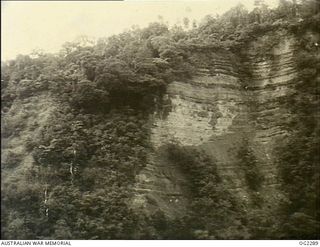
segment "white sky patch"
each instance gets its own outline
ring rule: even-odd
[[[182,22],[183,18],[187,17],[191,20],[199,21],[205,16],[209,14],[221,14],[240,3],[243,3],[249,10],[253,8],[253,0],[209,0],[205,1],[193,0],[184,1],[180,0],[163,1],[163,0],[144,1],[138,0],[129,0],[122,2],[92,1],[59,1],[1,1],[1,17],[2,21],[1,34],[1,60],[13,59],[17,54],[29,54],[35,49],[42,49],[47,52],[58,52],[62,44],[68,41],[72,41],[81,35],[85,35],[96,38],[109,36],[120,33],[134,25],[141,27],[145,27],[151,22],[158,21],[161,15],[164,21],[171,25]],[[275,6],[278,0],[266,0],[265,2],[271,7]]]

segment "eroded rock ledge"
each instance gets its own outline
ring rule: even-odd
[[[286,97],[294,92],[292,85],[296,76],[293,54],[294,38],[283,36],[280,41],[273,49],[271,58],[257,54],[257,43],[264,41],[259,39],[250,44],[246,60],[242,69],[249,70],[251,75],[245,79],[239,75],[239,70],[229,56],[217,55],[209,68],[201,68],[191,81],[177,81],[170,84],[164,97],[165,111],[157,111],[150,117],[151,131],[151,140],[155,151],[149,156],[150,162],[138,176],[135,188],[134,206],[142,208],[147,211],[152,212],[157,209],[161,209],[170,216],[178,216],[183,214],[190,199],[184,187],[187,182],[179,170],[167,161],[159,158],[163,146],[173,142],[183,146],[193,146],[203,150],[217,161],[218,171],[227,189],[231,191],[242,203],[248,203],[250,191],[245,182],[244,173],[237,163],[237,151],[243,144],[244,139],[248,140],[250,147],[259,161],[259,169],[264,178],[261,194],[264,196],[266,207],[277,207],[277,203],[283,195],[278,189],[279,184],[277,169],[273,161],[273,149],[278,138],[288,135],[285,125],[285,120],[290,113],[279,102],[280,97]]]

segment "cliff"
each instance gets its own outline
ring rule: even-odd
[[[317,31],[316,13],[311,12],[301,19],[294,12],[296,6],[293,2],[290,11],[281,7],[263,13],[263,20],[256,20],[256,12],[248,13],[240,5],[220,18],[209,18],[198,27],[191,30],[180,28],[170,29],[162,23],[154,23],[143,29],[135,29],[113,37],[94,46],[86,47],[70,43],[58,54],[40,54],[36,57],[22,56],[3,64],[2,82],[2,173],[1,218],[3,238],[12,239],[289,239],[313,239],[319,237],[319,191],[320,177],[318,148],[320,144],[319,104],[319,35]]]
[[[274,211],[284,196],[279,189],[280,181],[272,150],[277,147],[276,143],[278,139],[284,138],[289,135],[286,125],[286,120],[290,114],[286,108],[281,105],[281,97],[289,97],[295,91],[290,87],[296,76],[296,72],[293,57],[295,39],[283,34],[270,53],[271,57],[266,57],[258,53],[260,45],[264,43],[263,37],[249,44],[246,59],[242,69],[249,70],[251,75],[244,79],[233,61],[236,55],[229,52],[220,52],[216,53],[210,65],[205,68],[200,68],[197,74],[190,81],[175,81],[169,85],[163,99],[164,107],[150,116],[151,136],[150,136],[154,151],[149,157],[149,162],[137,177],[135,203],[143,205],[144,209],[151,212],[159,208],[172,217],[182,215],[188,205],[188,201],[193,199],[188,197],[187,181],[176,166],[169,161],[159,158],[163,152],[163,147],[170,143],[175,143],[181,146],[192,146],[202,150],[217,161],[218,172],[223,181],[224,186],[236,197],[249,208],[251,191],[246,184],[244,170],[239,165],[238,149],[247,141],[258,161],[258,169],[264,179],[261,190],[256,192],[263,196],[264,206]]]

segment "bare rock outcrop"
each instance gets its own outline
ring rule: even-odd
[[[177,81],[170,84],[164,97],[164,101],[168,105],[161,111],[157,111],[150,117],[151,129],[151,141],[154,147],[154,154],[150,154],[150,163],[137,177],[135,202],[148,211],[153,211],[159,208],[169,215],[182,215],[189,201],[187,190],[183,187],[187,182],[179,170],[167,161],[158,159],[163,146],[169,143],[175,143],[179,145],[196,147],[204,151],[216,160],[219,174],[227,188],[243,203],[249,203],[250,190],[246,184],[243,168],[237,165],[238,159],[237,152],[246,139],[259,163],[259,171],[264,176],[263,185],[260,193],[264,199],[265,206],[274,208],[283,196],[279,190],[278,171],[273,159],[273,150],[276,146],[277,139],[289,135],[285,123],[289,113],[287,109],[280,104],[281,98],[290,96],[294,91],[292,84],[297,75],[293,58],[294,46],[294,38],[283,36],[270,52],[271,56],[265,56],[258,53],[259,45],[264,42],[263,37],[251,43],[247,52],[246,62],[242,64],[244,70],[250,71],[250,77],[242,77],[230,54],[217,54],[209,68],[201,68],[191,81]],[[179,206],[172,202],[171,194],[179,198]],[[147,198],[153,198],[150,202]]]

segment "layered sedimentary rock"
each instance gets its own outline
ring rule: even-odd
[[[281,97],[286,97],[294,92],[291,86],[296,76],[293,58],[293,52],[294,38],[283,36],[278,44],[272,48],[271,58],[257,53],[259,44],[263,44],[264,40],[257,40],[251,43],[242,69],[250,72],[251,76],[244,77],[240,75],[233,60],[235,55],[227,53],[216,54],[209,67],[199,69],[198,74],[189,81],[177,81],[170,84],[164,97],[164,105],[161,111],[156,111],[150,118],[151,126],[151,141],[156,152],[150,155],[150,164],[139,174],[139,178],[136,184],[136,202],[148,211],[153,211],[158,208],[164,211],[169,215],[182,214],[188,202],[188,194],[185,189],[187,182],[177,167],[172,164],[167,160],[160,159],[162,147],[169,143],[173,143],[184,146],[192,146],[203,150],[216,160],[219,174],[228,190],[232,191],[235,196],[244,203],[249,202],[250,191],[246,183],[243,169],[237,165],[238,161],[237,150],[243,145],[244,140],[248,140],[249,145],[259,162],[258,167],[259,171],[264,177],[262,192],[266,206],[275,207],[282,195],[278,189],[277,168],[273,161],[273,150],[276,140],[288,134],[284,124],[289,113],[280,103]],[[176,203],[172,203],[171,194],[180,199]],[[151,204],[147,198],[153,198]],[[272,193],[263,193],[267,191]]]
[[[137,210],[141,210],[145,213],[153,213],[159,209],[165,212],[168,216],[173,218],[183,216],[186,211],[186,206],[188,203],[188,180],[183,176],[182,172],[167,159],[161,151],[149,156],[149,162],[140,174],[136,178],[136,185],[134,189],[133,207]]]
[[[167,93],[164,97],[164,109],[160,112],[156,112],[150,118],[152,126],[151,131],[151,141],[154,147],[156,154],[160,152],[165,145],[169,143],[174,143],[183,146],[194,146],[205,149],[209,155],[213,156],[225,174],[224,179],[228,180],[230,176],[234,177],[237,171],[225,169],[229,163],[233,163],[234,159],[229,154],[236,143],[242,139],[242,129],[245,129],[247,125],[247,107],[245,103],[245,93],[242,88],[243,87],[237,74],[233,62],[230,58],[225,58],[224,54],[217,55],[209,68],[201,68],[191,81],[181,82],[173,82],[168,86]],[[179,182],[174,190],[172,187],[159,184],[149,184],[149,190],[138,194],[139,199],[154,196],[161,210],[165,211],[169,215],[174,215],[177,205],[171,203],[170,194],[177,194],[180,199],[178,203],[180,208],[186,208],[188,201],[188,193],[183,194],[184,188],[188,182],[184,183]],[[167,179],[166,184],[174,183],[177,176],[181,178],[180,170],[168,161],[160,163]],[[158,173],[159,163],[151,157],[152,163],[139,174],[147,180],[153,180],[154,176],[163,176]],[[230,182],[229,186],[235,188],[244,187],[241,180],[237,178]],[[143,183],[140,181],[135,185],[139,189]],[[146,202],[145,207],[149,210],[155,207],[150,208],[146,200],[143,201]],[[162,195],[158,194],[154,191],[161,189]]]
[[[277,169],[274,158],[274,150],[277,146],[277,140],[284,138],[289,134],[287,124],[287,120],[291,114],[282,102],[283,99],[289,97],[295,92],[294,85],[297,75],[294,58],[294,37],[283,36],[279,38],[280,42],[272,49],[272,57],[259,57],[253,49],[249,51],[249,61],[248,65],[251,69],[251,85],[248,89],[252,92],[252,99],[248,99],[249,103],[255,105],[250,110],[250,115],[254,134],[251,141],[254,152],[259,161],[259,170],[264,177],[263,188],[261,193],[265,199],[265,203],[270,207],[275,207],[283,196],[279,190],[280,183]],[[263,37],[257,41],[257,43],[263,43]]]

